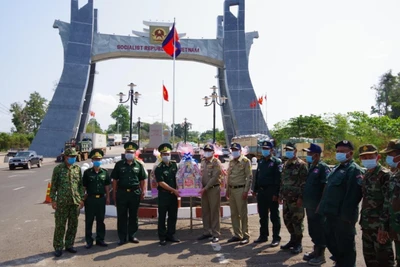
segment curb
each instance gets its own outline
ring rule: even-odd
[[[138,218],[158,218],[158,208],[154,207],[140,207],[138,213]],[[190,207],[182,207],[178,209],[178,219],[190,219]],[[109,204],[106,208],[106,216],[117,217],[116,207]],[[257,203],[252,203],[247,205],[248,209],[248,215],[258,214]],[[228,206],[221,206],[220,211],[221,209],[221,217],[226,218],[231,216],[230,207]],[[192,212],[193,218],[202,218],[202,211],[201,207],[192,207]]]

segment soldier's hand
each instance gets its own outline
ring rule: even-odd
[[[203,188],[199,191],[199,195],[202,196],[203,194],[206,190],[207,189]]]
[[[116,208],[117,205],[116,194],[113,194],[114,205]]]
[[[79,205],[79,209],[82,209],[84,205],[84,201],[81,201]]]
[[[110,198],[108,196],[106,199],[106,205],[110,205]]]
[[[301,208],[303,206],[303,202],[301,198],[298,199],[296,204],[298,208]]]
[[[142,201],[145,197],[145,193],[143,192],[141,192],[140,198]]]
[[[255,199],[257,196],[257,192],[254,192],[253,190],[252,195]]]
[[[55,211],[57,208],[57,204],[54,200],[52,203],[52,207]]]
[[[273,196],[272,199],[273,202],[279,202],[279,200],[278,196]]]
[[[180,192],[179,191],[175,189],[173,192],[174,193],[176,197],[180,197]]]
[[[283,206],[283,201],[284,203],[283,199],[282,199],[278,197],[278,204],[282,204]]]
[[[229,199],[229,192],[230,191],[226,190],[225,196],[228,201]]]
[[[243,200],[247,200],[248,196],[248,192],[243,192],[242,197]]]

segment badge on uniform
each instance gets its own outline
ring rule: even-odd
[[[274,163],[272,161],[269,165],[269,167],[273,167]]]
[[[340,170],[340,173],[345,173],[345,170]]]
[[[319,173],[319,169],[314,169],[313,173]]]

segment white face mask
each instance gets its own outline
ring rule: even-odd
[[[232,151],[232,157],[234,158],[238,158],[240,156],[241,152],[242,151]]]
[[[135,157],[136,156],[132,153],[126,153],[125,156],[126,159],[129,160],[133,160]]]
[[[164,163],[168,163],[170,161],[171,157],[170,155],[168,156],[162,156],[162,160]]]
[[[204,156],[205,158],[209,158],[213,156],[213,152],[209,151],[205,151],[207,152],[204,152]]]

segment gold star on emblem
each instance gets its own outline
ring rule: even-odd
[[[366,147],[365,145],[363,148],[363,151],[367,151],[368,149],[367,145]]]

